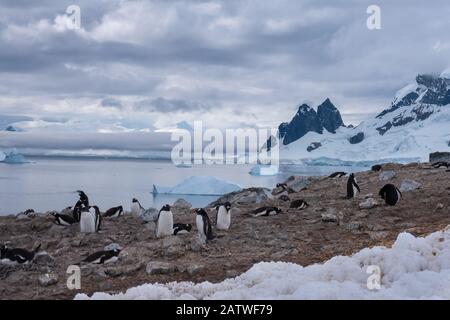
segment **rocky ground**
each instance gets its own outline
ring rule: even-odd
[[[0,299],[72,299],[76,293],[82,292],[90,294],[97,291],[120,292],[130,287],[146,283],[165,283],[173,281],[218,282],[246,271],[255,263],[263,261],[286,261],[306,265],[322,262],[336,255],[349,255],[364,248],[379,245],[390,246],[400,232],[406,231],[418,235],[425,235],[450,225],[450,173],[444,169],[435,169],[427,164],[412,164],[406,165],[386,164],[380,172],[364,172],[356,174],[362,192],[356,199],[344,200],[347,177],[330,179],[322,177],[294,178],[288,182],[296,192],[289,194],[290,199],[304,199],[311,205],[306,210],[289,209],[289,203],[270,197],[270,193],[256,188],[226,197],[234,202],[232,225],[228,232],[216,232],[217,238],[203,246],[196,237],[195,215],[191,209],[182,206],[174,209],[174,222],[192,223],[194,227],[191,234],[158,239],[154,238],[154,225],[128,215],[117,218],[104,219],[101,231],[97,234],[79,234],[78,226],[64,227],[54,225],[52,215],[45,214],[19,218],[14,216],[0,217],[0,244],[8,242],[10,247],[34,248],[39,242],[48,254],[39,255],[31,264],[12,267],[0,263]],[[117,262],[106,265],[91,265],[81,264],[81,290],[69,290],[66,285],[68,266],[79,262],[89,254],[98,251],[111,244],[119,244],[123,249]],[[403,198],[396,207],[386,207],[377,195],[380,188],[386,183],[392,183],[399,187],[406,179],[413,180],[403,184]],[[278,216],[253,218],[249,213],[252,209],[264,205],[280,206],[284,212]],[[215,215],[212,210],[210,216],[214,223]]]

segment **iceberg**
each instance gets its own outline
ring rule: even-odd
[[[21,154],[14,150],[10,152],[5,154],[2,152],[0,152],[0,162],[1,162],[9,164],[18,164],[29,163],[29,161]],[[3,156],[4,154],[4,158]]]
[[[266,176],[277,175],[279,172],[279,166],[275,165],[255,165],[249,172],[249,174],[255,176]]]
[[[242,187],[236,184],[210,176],[191,176],[178,184],[172,187],[161,186],[153,185],[153,194],[166,194],[189,195],[215,195],[219,196],[224,194],[242,190]]]

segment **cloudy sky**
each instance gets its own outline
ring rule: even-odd
[[[450,66],[450,2],[446,0],[425,1],[417,0],[332,0],[280,0],[274,1],[238,0],[214,1],[150,0],[146,1],[122,0],[60,0],[1,0],[0,8],[0,124],[12,119],[24,120],[20,124],[26,132],[50,132],[72,130],[78,132],[111,132],[150,131],[174,127],[181,121],[203,120],[210,127],[275,126],[292,118],[298,104],[306,101],[316,105],[328,97],[339,107],[346,123],[356,124],[389,105],[396,91],[413,80],[417,73],[439,73]],[[368,6],[373,4],[381,8],[381,30],[369,30],[366,25]],[[78,5],[81,10],[81,27],[78,31],[68,28],[66,9],[70,5]]]

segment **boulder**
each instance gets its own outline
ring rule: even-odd
[[[104,247],[104,250],[107,251],[118,249],[120,250],[122,249],[120,245],[117,243],[112,243]]]
[[[259,204],[273,198],[269,189],[265,188],[248,188],[240,191],[229,193],[221,197],[217,200],[213,202],[208,206],[214,207],[220,204],[224,203],[228,201],[233,205],[238,205]]]
[[[421,186],[421,184],[413,180],[409,179],[404,179],[406,180],[403,180],[399,189],[402,192],[406,192],[413,191],[417,189]]]
[[[197,264],[191,264],[186,267],[186,269],[187,273],[191,276],[193,276],[197,275],[206,269],[205,268],[203,265]]]
[[[360,132],[355,135],[349,138],[349,142],[352,144],[357,144],[363,141],[365,136],[364,132]]]
[[[189,209],[193,206],[189,202],[181,198],[180,198],[173,203],[172,207],[181,208]]]
[[[307,151],[310,152],[311,152],[321,147],[323,145],[319,142],[313,142],[307,147]]]
[[[395,171],[384,171],[379,174],[379,180],[382,181],[388,181],[394,178],[396,175]]]
[[[435,152],[429,154],[429,161],[430,163],[441,162],[450,162],[450,152]]]
[[[48,274],[44,274],[38,277],[38,281],[41,286],[46,287],[53,285],[55,285],[58,281],[58,277],[56,274],[52,274],[46,273]]]
[[[362,209],[369,209],[373,208],[378,205],[378,203],[375,199],[371,198],[367,198],[367,199],[359,204],[359,208]]]
[[[168,274],[172,273],[176,271],[176,266],[170,263],[166,262],[164,262],[152,261],[147,264],[146,269],[147,274],[151,275],[164,274]]]

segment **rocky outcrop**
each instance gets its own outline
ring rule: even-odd
[[[322,104],[318,106],[317,110],[317,114],[322,125],[325,129],[331,133],[335,133],[338,128],[344,125],[343,121],[341,117],[340,113],[337,108],[331,102],[328,97]]]
[[[430,153],[429,157],[429,161],[430,163],[441,162],[441,161],[446,162],[450,162],[450,152],[433,152],[435,153]]]
[[[323,145],[319,142],[315,142],[311,143],[307,148],[307,151],[310,152],[311,152],[321,147]]]
[[[352,144],[357,144],[363,141],[365,136],[364,133],[365,132],[359,132],[359,133],[349,138],[349,142]]]
[[[283,141],[283,145],[287,145],[301,138],[307,133],[311,131],[322,134],[323,128],[320,120],[315,110],[303,103],[299,108],[296,114],[292,120],[288,123],[282,123],[279,127],[279,133],[280,137]]]
[[[309,132],[314,132],[322,134],[324,129],[331,133],[335,133],[338,128],[344,125],[342,118],[339,111],[328,98],[319,106],[318,105],[317,112],[312,108],[306,104],[302,104],[298,109],[297,113],[289,123],[285,122],[280,125],[278,129],[280,138],[285,146],[301,138]],[[271,141],[267,141],[267,146],[270,150]]]

